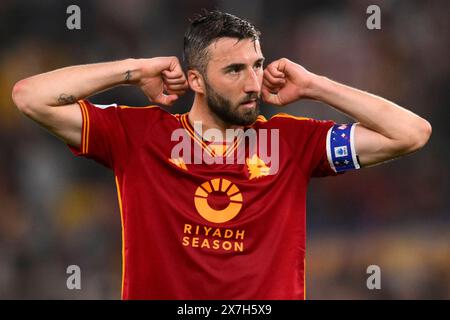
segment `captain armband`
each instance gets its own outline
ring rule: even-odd
[[[327,133],[326,146],[327,155],[330,166],[336,172],[341,172],[356,169],[360,169],[359,161],[356,152],[354,142],[354,132],[357,124],[353,123],[354,124],[336,124],[331,127]]]

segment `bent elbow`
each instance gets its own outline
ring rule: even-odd
[[[12,92],[12,99],[14,103],[19,110],[20,111],[26,115],[29,115],[32,111],[30,105],[29,93],[30,89],[29,90],[29,85],[26,79],[17,82],[14,86]]]
[[[417,151],[423,148],[428,142],[431,136],[432,132],[432,127],[430,123],[425,119],[421,119],[417,126],[413,127],[414,133],[410,135],[408,141],[405,145],[406,153],[409,153]]]
[[[424,147],[428,142],[431,136],[432,132],[432,127],[430,123],[426,120],[422,119],[420,127],[416,141],[415,146],[416,144],[416,150],[418,150]]]

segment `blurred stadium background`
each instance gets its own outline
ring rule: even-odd
[[[249,19],[261,29],[263,50],[268,62],[283,56],[299,62],[312,71],[388,98],[428,119],[433,124],[433,135],[428,145],[417,154],[377,167],[349,173],[339,177],[313,180],[309,191],[307,257],[307,299],[450,299],[449,126],[449,25],[450,1],[348,1],[257,1],[106,0],[84,1],[1,0],[0,7],[0,299],[119,299],[121,280],[121,240],[120,221],[113,174],[92,161],[75,158],[63,144],[19,113],[12,103],[11,90],[15,82],[25,77],[64,66],[135,57],[174,55],[181,57],[183,36],[189,17],[203,8],[217,8]],[[298,115],[347,122],[348,118],[322,104],[306,100],[282,109],[263,106],[263,113],[268,116],[280,111]],[[120,87],[93,97],[92,101],[99,103],[119,102],[130,105],[147,105],[145,97],[136,88]],[[82,273],[82,291],[66,289],[66,267],[72,264],[80,265]],[[80,5],[82,29],[71,31],[66,28],[66,8],[72,4]],[[381,30],[370,31],[366,27],[366,9],[372,3],[381,7]],[[368,290],[366,268],[373,264],[381,267],[381,290]],[[188,111],[193,95],[186,95],[170,111],[175,113]]]

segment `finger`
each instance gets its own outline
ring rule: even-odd
[[[283,68],[282,70],[280,66],[281,62],[280,61],[276,61],[278,62],[269,65],[265,70],[266,71],[272,76],[275,78],[285,78],[285,73],[281,71],[285,69]]]
[[[276,66],[273,67],[276,67],[274,71],[272,72],[280,72],[284,74],[287,72],[286,67],[287,67],[287,63],[290,60],[283,58],[279,60]]]
[[[164,104],[168,106],[172,106],[178,98],[178,95],[175,95],[171,94],[166,96],[166,100]]]
[[[180,97],[185,94],[187,90],[172,90],[168,89],[166,92],[166,93],[171,94],[175,94]]]
[[[176,78],[168,78],[164,76],[163,77],[164,84],[165,83],[170,85],[175,84],[180,84],[187,83],[187,80],[182,77]]]
[[[185,78],[184,72],[180,69],[173,69],[175,70],[166,69],[161,72],[163,76],[171,79],[184,78]]]
[[[163,93],[166,94],[172,95],[173,94],[180,96],[185,94],[188,89],[188,86],[178,87],[180,88],[174,88],[170,86],[165,86],[164,84],[164,88]]]
[[[263,75],[263,79],[267,81],[273,85],[277,85],[281,86],[285,84],[286,82],[287,81],[283,78],[276,78],[271,75],[270,72],[266,72],[266,70]]]
[[[170,70],[172,69],[169,69],[163,70],[161,73],[164,78],[173,79],[186,79],[185,75],[181,67]]]
[[[177,84],[165,84],[166,88],[173,90],[184,90],[188,88],[187,82],[183,82],[185,83]]]
[[[179,97],[184,95],[185,94],[187,90],[168,90],[166,93],[166,94],[171,95],[173,94],[179,96]]]
[[[178,96],[174,94],[163,94],[158,95],[158,97],[153,101],[164,105],[171,106],[178,98]]]
[[[185,84],[175,85],[170,85],[164,84],[164,92],[176,92],[181,91],[179,92],[185,91],[189,89],[189,87],[187,83],[183,83]]]
[[[282,86],[282,84],[280,83],[278,83],[272,79],[272,81],[269,80],[269,77],[263,76],[263,83],[265,83],[270,86]]]
[[[179,76],[164,75],[163,73],[162,77],[163,81],[167,83],[175,83],[173,84],[181,83],[187,81],[187,80],[184,76],[184,74],[178,75]]]
[[[172,57],[171,62],[170,60],[169,70],[171,71],[178,70],[182,70],[181,65],[178,58],[176,57]]]
[[[183,96],[186,92],[185,90],[174,91],[170,90],[166,92],[168,93],[166,94],[171,95],[175,95],[179,97]]]
[[[280,100],[279,102],[279,97],[277,94],[273,94],[268,91],[267,88],[263,88],[262,91],[262,98],[264,102],[275,105],[281,105]]]
[[[270,90],[268,91],[274,92],[278,92],[281,88],[281,86],[279,85],[275,85],[271,83],[266,80],[263,80],[263,86],[267,87]]]
[[[185,76],[184,75],[184,73],[179,61],[177,58],[173,58],[175,59],[172,59],[168,70],[167,69],[165,73],[169,75],[168,76],[172,78],[176,78],[181,75]]]

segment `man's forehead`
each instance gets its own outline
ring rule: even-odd
[[[210,62],[223,63],[252,63],[258,59],[263,58],[260,45],[259,40],[248,39],[244,39],[240,40],[236,38],[232,38],[224,37],[226,38],[221,38],[211,43],[208,49],[210,57]]]

